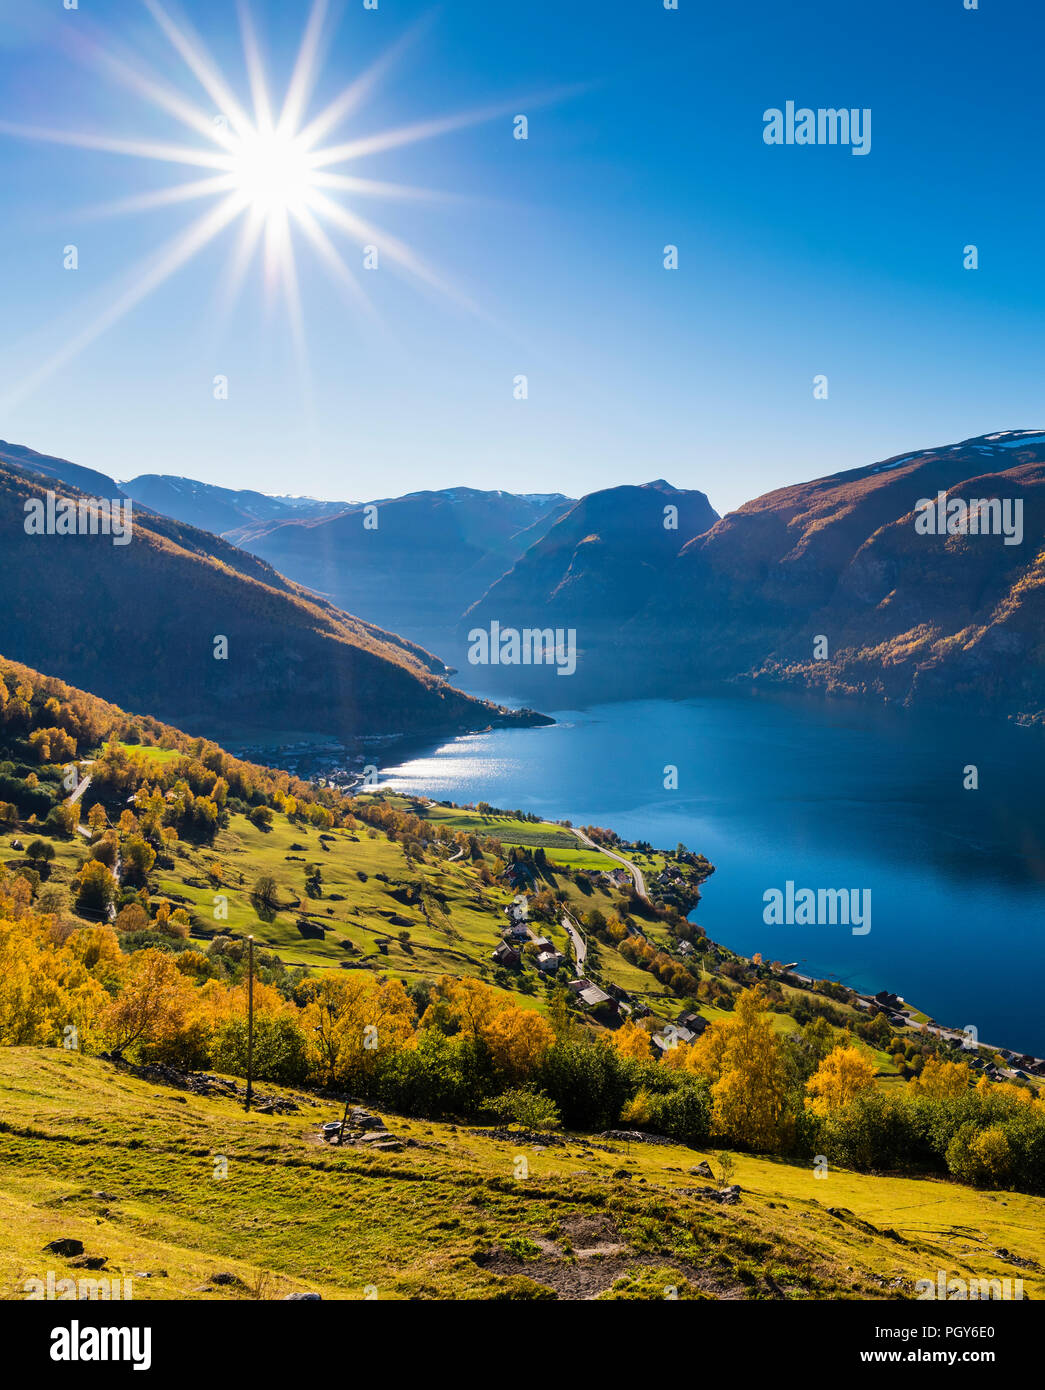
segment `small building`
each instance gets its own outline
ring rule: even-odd
[[[540,952],[536,958],[536,964],[538,969],[542,971],[554,971],[558,970],[562,963],[563,959],[562,955],[555,950]]]
[[[619,1010],[619,1006],[608,994],[596,985],[588,983],[586,987],[579,992],[579,999],[585,1008],[604,1011],[615,1015]]]
[[[709,1027],[707,1019],[695,1011],[686,1011],[679,1016],[677,1024],[686,1029],[697,1038]]]
[[[521,953],[506,942],[502,941],[494,950],[491,957],[496,963],[507,968],[518,968],[521,962]]]
[[[904,1001],[894,993],[883,990],[878,992],[874,996],[874,1001],[887,1011],[893,1011],[902,1010],[904,1006]]]

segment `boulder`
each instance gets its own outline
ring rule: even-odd
[[[65,1257],[79,1256],[83,1254],[84,1248],[82,1241],[72,1238],[58,1238],[45,1245],[44,1250]]]
[[[322,1301],[322,1295],[317,1292],[295,1292],[286,1296],[283,1301]]]

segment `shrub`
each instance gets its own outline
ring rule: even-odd
[[[484,1102],[481,1108],[482,1113],[501,1123],[516,1124],[524,1128],[534,1130],[553,1130],[561,1127],[561,1120],[555,1104],[546,1094],[529,1087],[521,1087],[508,1090]]]
[[[254,1029],[253,1075],[258,1079],[285,1085],[301,1084],[308,1075],[306,1040],[303,1030],[294,1018],[289,1016],[255,1017]],[[216,1069],[233,1075],[246,1076],[248,1029],[246,1020],[238,1018],[224,1023],[214,1035],[210,1051],[211,1065]]]

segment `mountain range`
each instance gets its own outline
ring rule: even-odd
[[[167,717],[245,719],[244,698],[254,721],[314,729],[334,723],[356,733],[425,732],[490,722],[488,712],[444,684],[448,668],[466,668],[470,631],[491,626],[575,631],[578,667],[567,688],[550,666],[468,666],[461,679],[473,691],[549,709],[600,699],[677,696],[724,683],[784,686],[911,703],[960,703],[1031,723],[1045,718],[1045,433],[1012,429],[906,454],[769,492],[720,519],[703,492],[663,481],[607,488],[580,498],[455,488],[363,502],[323,502],[227,489],[149,473],[125,483],[20,446],[0,444],[5,487],[51,479],[103,496],[131,496],[144,514],[141,594],[120,593],[111,550],[92,564],[113,618],[102,624],[85,595],[64,605],[97,644],[68,641],[62,670],[49,657],[36,606],[43,595],[62,605],[62,573],[40,575],[25,551],[26,586],[0,625],[0,638],[11,655]],[[1022,508],[1022,535],[922,534],[915,526],[921,501],[944,498],[999,499]],[[254,662],[231,681],[216,662],[171,685],[169,655],[198,660],[200,633],[168,635],[177,624],[223,633],[240,622]],[[105,643],[129,605],[155,668],[124,689]],[[397,696],[369,704],[381,684],[343,671],[346,644],[366,668],[392,677]],[[149,590],[165,596],[148,620],[139,611]],[[206,601],[204,619],[182,589],[189,581]]]

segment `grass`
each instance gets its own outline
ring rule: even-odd
[[[137,744],[120,743],[118,746],[128,753],[137,754],[144,754],[147,758],[160,764],[165,764],[173,761],[182,755],[175,750],[162,748],[157,746]]]
[[[135,1299],[273,1298],[310,1288],[330,1299],[362,1299],[369,1287],[382,1299],[528,1297],[553,1290],[561,1297],[663,1298],[668,1283],[686,1297],[912,1297],[915,1279],[935,1279],[938,1268],[958,1277],[1023,1277],[1026,1297],[1045,1296],[1041,1270],[1019,1269],[994,1253],[1001,1246],[1045,1265],[1045,1199],[1013,1194],[979,1192],[940,1182],[832,1171],[825,1180],[794,1164],[735,1154],[733,1179],[743,1188],[740,1204],[725,1207],[691,1192],[705,1181],[688,1173],[705,1156],[717,1172],[719,1157],[676,1146],[630,1145],[569,1134],[561,1145],[498,1140],[459,1126],[384,1116],[407,1148],[381,1155],[323,1146],[316,1130],[339,1107],[305,1097],[299,1113],[283,1117],[246,1114],[234,1103],[147,1085],[97,1059],[55,1050],[15,1048],[0,1051],[0,1216],[6,1233],[0,1252],[0,1291],[15,1299],[26,1277],[83,1273],[42,1247],[59,1236],[82,1239],[88,1255],[106,1256],[105,1277],[132,1277]],[[227,1178],[216,1177],[218,1156],[227,1159]],[[219,1272],[240,1282],[214,1285]]]

